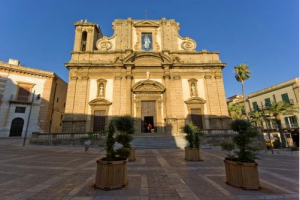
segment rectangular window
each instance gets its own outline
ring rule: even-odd
[[[286,117],[284,118],[286,127],[289,128],[297,128],[298,126],[297,118],[294,116],[290,116],[292,117]]]
[[[287,102],[285,103],[290,103],[290,101],[287,93],[281,95],[282,99],[282,101]]]
[[[59,98],[57,98],[57,104],[59,102]]]
[[[26,107],[19,107],[17,106],[15,110],[15,113],[25,113],[26,109]]]
[[[256,101],[254,102],[252,102],[253,110],[256,111],[258,110],[258,105]]]
[[[150,33],[142,33],[142,41],[141,46],[142,44],[142,50],[145,51],[151,51],[153,50],[152,45],[152,34]]]
[[[201,109],[191,109],[191,120],[195,126],[196,126],[200,129],[203,129],[202,117],[201,113]]]
[[[270,107],[271,105],[271,103],[270,98],[266,98],[265,101],[265,105],[266,107]]]
[[[97,132],[105,130],[105,110],[98,110],[94,112],[94,122],[93,131],[96,132]]]

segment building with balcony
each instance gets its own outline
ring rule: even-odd
[[[246,98],[246,106],[244,106],[243,99],[243,95],[235,95],[227,99],[227,104],[230,105],[237,104],[241,104],[249,115],[253,112],[265,110],[269,105],[273,102],[283,101],[292,105],[299,110],[299,78],[296,78],[289,80],[255,92],[249,94]],[[286,136],[287,140],[291,146],[295,143],[299,147],[299,133],[298,112],[293,115],[284,115],[280,116],[282,124],[282,127]],[[275,119],[271,115],[268,119],[270,123],[267,124],[266,122],[262,123],[266,140],[268,138],[267,131],[270,130],[272,137],[280,138],[278,130],[278,126]]]
[[[0,62],[0,137],[24,137],[28,122],[28,132],[27,136],[30,136],[32,132],[39,132],[43,133],[56,132],[62,132],[62,119],[64,114],[67,89],[67,83],[64,81],[53,72],[31,68],[20,65],[20,61],[16,60],[10,59],[8,63],[4,62]],[[30,121],[28,121],[30,110],[31,107]]]

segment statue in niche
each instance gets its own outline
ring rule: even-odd
[[[147,74],[147,78],[149,81],[150,77],[150,72],[148,70],[146,74]]]
[[[101,82],[99,89],[99,96],[103,97],[104,95],[104,86]]]
[[[196,96],[196,90],[195,85],[193,82],[191,85],[191,96],[194,97]]]

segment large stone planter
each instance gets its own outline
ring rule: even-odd
[[[133,147],[130,147],[129,151],[130,149],[130,155],[128,159],[128,161],[135,161],[136,160],[135,155],[135,150],[137,150]]]
[[[188,161],[198,161],[202,160],[200,158],[200,148],[195,148],[185,147],[185,159]]]
[[[256,163],[245,163],[228,160],[224,160],[225,165],[226,177],[226,183],[233,186],[242,188],[243,189],[251,189],[255,190],[260,189],[259,175],[258,172],[258,164]]]
[[[127,160],[113,161],[105,161],[101,159],[97,161],[97,169],[95,183],[95,187],[100,189],[107,190],[115,189],[125,187],[128,181],[127,178]]]

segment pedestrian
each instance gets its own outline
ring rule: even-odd
[[[87,140],[84,142],[85,152],[87,152],[91,144],[90,140]]]
[[[152,126],[149,122],[148,128],[147,126],[148,130],[148,132],[151,132]]]

